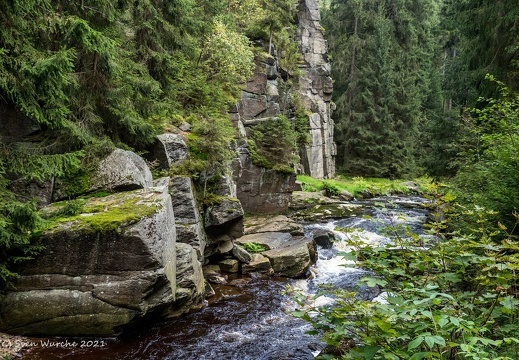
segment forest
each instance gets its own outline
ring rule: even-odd
[[[334,83],[336,163],[339,174],[351,177],[402,179],[427,178],[437,215],[429,230],[442,242],[426,244],[402,227],[390,231],[401,248],[428,247],[430,252],[399,252],[384,248],[362,248],[354,237],[350,239],[355,251],[347,255],[375,274],[366,283],[386,287],[391,294],[386,305],[369,305],[346,293],[336,294],[342,301],[336,309],[314,309],[320,316],[311,318],[307,312],[298,314],[326,333],[327,342],[344,349],[353,336],[363,344],[341,354],[345,358],[380,359],[516,359],[519,346],[518,211],[519,203],[519,4],[510,0],[320,0],[321,21],[328,44]],[[157,135],[186,121],[193,126],[191,145],[204,156],[184,170],[192,174],[223,171],[232,156],[231,146],[236,136],[228,112],[240,95],[240,85],[253,73],[258,48],[253,46],[255,39],[276,45],[285,70],[295,78],[300,59],[293,42],[297,0],[138,0],[134,1],[82,0],[0,0],[0,103],[4,111],[30,119],[31,135],[27,138],[13,134],[0,138],[0,286],[6,288],[16,276],[16,265],[42,250],[36,239],[46,220],[40,216],[34,199],[19,199],[9,186],[17,178],[41,181],[56,177],[77,179],[99,159],[115,147],[143,152]],[[283,123],[283,128],[296,142],[300,124]],[[286,158],[297,160],[297,156],[282,154]]]
[[[392,0],[380,1],[358,0],[322,0],[321,5],[322,23],[326,30],[333,67],[337,154],[337,166],[340,173],[352,176],[399,178],[427,175],[434,184],[429,195],[436,200],[428,233],[438,240],[423,239],[396,222],[386,230],[393,243],[385,246],[366,245],[352,232],[348,242],[353,249],[343,257],[373,272],[362,281],[365,286],[381,286],[388,292],[384,302],[376,304],[358,299],[355,294],[335,289],[322,291],[340,299],[334,307],[315,307],[295,314],[313,324],[315,331],[325,331],[327,342],[340,350],[334,356],[351,359],[517,359],[519,339],[518,259],[519,249],[517,239],[519,180],[517,148],[519,124],[519,5],[513,1],[461,0]]]

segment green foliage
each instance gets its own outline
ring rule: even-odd
[[[87,201],[83,199],[74,200],[65,202],[64,206],[54,212],[49,213],[50,219],[45,228],[51,228],[62,223],[73,223],[79,229],[85,229],[88,231],[117,231],[121,225],[129,225],[138,221],[144,217],[152,214],[158,210],[159,205],[153,202],[154,196],[146,198],[146,202],[143,202],[141,197],[133,195],[135,192],[121,193],[99,198],[93,196]],[[81,214],[88,214],[88,216],[81,216]]]
[[[268,250],[268,249],[264,244],[252,242],[248,242],[250,243],[245,243],[241,245],[247,252],[252,253],[259,253]]]
[[[83,211],[83,208],[87,201],[84,199],[75,199],[77,200],[72,200],[64,202],[58,209],[47,214],[45,214],[45,218],[50,219],[55,218],[77,216]]]
[[[371,272],[361,283],[368,286],[382,286],[387,292],[386,302],[382,303],[359,300],[354,294],[339,290],[332,291],[338,300],[335,304],[294,313],[313,324],[316,330],[324,331],[324,340],[337,348],[352,338],[357,345],[350,349],[342,348],[342,359],[513,359],[519,348],[517,329],[519,318],[519,302],[517,295],[519,288],[517,273],[519,266],[519,246],[509,231],[501,226],[501,234],[488,231],[488,224],[484,221],[471,233],[444,233],[449,224],[448,219],[431,225],[432,238],[420,237],[405,227],[394,225],[388,229],[387,234],[392,240],[391,244],[378,246],[367,244],[350,234],[349,243],[353,250],[344,254],[345,259],[355,261],[357,265]]]
[[[329,197],[339,195],[341,191],[338,187],[329,181],[328,180],[322,182],[322,188],[325,192],[325,195]]]
[[[499,220],[509,227],[513,225],[514,219],[508,215],[519,209],[519,176],[517,169],[519,162],[518,152],[519,136],[519,94],[511,92],[504,84],[496,80],[491,76],[487,76],[488,80],[497,85],[500,94],[499,98],[480,98],[481,106],[473,110],[472,114],[467,114],[464,119],[467,136],[461,146],[462,151],[457,158],[459,170],[453,181],[458,193],[458,201],[467,207],[478,206],[494,212],[489,215],[489,221],[495,225]],[[467,224],[471,223],[462,216],[460,220]]]
[[[287,173],[294,173],[293,166],[299,159],[296,154],[297,149],[296,142],[297,137],[292,124],[285,115],[263,121],[251,128],[249,136],[248,149],[252,160],[256,165]]]
[[[352,177],[352,178],[340,176],[334,179],[327,180],[323,181],[318,179],[314,179],[309,176],[302,175],[298,175],[297,180],[303,183],[303,191],[317,191],[326,190],[325,187],[330,188],[332,193],[339,193],[342,191],[346,191],[358,198],[362,198],[368,194],[374,196],[396,194],[402,194],[411,193],[410,189],[399,180],[394,180],[375,178]],[[422,178],[420,179],[415,179],[422,192],[428,192],[427,186],[426,186],[430,179]]]
[[[364,176],[397,178],[416,174],[419,170],[416,165],[419,128],[423,125],[425,101],[429,91],[429,76],[433,54],[432,38],[431,33],[436,24],[438,9],[433,0],[421,1],[377,2],[366,0],[350,0],[346,1],[332,1],[329,9],[323,13],[323,23],[326,29],[334,64],[331,75],[335,79],[333,99],[337,106],[335,139],[338,145],[338,167],[346,174],[353,176]]]
[[[0,178],[0,250],[1,257],[0,268],[0,290],[13,287],[13,282],[18,275],[17,272],[18,267],[21,262],[31,259],[43,249],[37,242],[34,236],[42,225],[42,220],[38,214],[34,201],[23,203],[17,201],[12,193],[5,188],[5,180]]]

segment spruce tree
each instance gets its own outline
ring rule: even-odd
[[[336,81],[334,96],[338,109],[335,116],[338,126],[336,138],[339,148],[339,166],[345,172],[352,175],[394,177],[399,177],[416,172],[417,141],[420,127],[424,123],[423,108],[429,87],[428,73],[432,56],[431,33],[438,9],[433,1],[418,2],[405,0],[382,2],[359,0],[332,1],[330,10],[325,11],[324,22],[327,29],[333,61],[333,76]]]

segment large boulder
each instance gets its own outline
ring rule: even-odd
[[[176,287],[176,260],[174,216],[170,196],[166,187],[153,187],[148,189],[121,193],[102,198],[91,198],[84,207],[82,214],[59,220],[53,227],[42,235],[43,252],[35,259],[26,264],[16,284],[16,290],[7,293],[0,304],[0,331],[19,334],[63,336],[111,336],[120,333],[125,326],[140,319],[149,314],[166,312],[174,304]]]
[[[157,160],[160,168],[168,170],[173,165],[178,162],[187,158],[189,154],[184,136],[179,134],[167,133],[166,134],[158,135],[157,139],[150,152],[151,160]]]
[[[317,248],[313,239],[302,237],[294,238],[290,233],[271,232],[246,235],[236,240],[236,243],[244,246],[248,243],[253,243],[262,246],[265,250],[258,254],[252,254],[251,262],[242,265],[242,273],[256,272],[273,273],[278,275],[290,277],[300,277],[306,274],[312,264],[317,261]]]
[[[261,254],[268,258],[275,273],[279,275],[290,277],[301,277],[307,272],[312,264],[316,262],[317,255],[317,251],[315,243],[312,239],[306,238],[302,238],[298,240],[294,240],[282,247],[263,252]]]
[[[132,152],[120,149],[116,149],[109,155],[105,159],[100,162],[98,169],[91,182],[89,191],[104,190],[125,191],[151,187],[153,180],[152,174],[143,158]]]

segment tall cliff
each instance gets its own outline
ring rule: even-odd
[[[310,113],[309,118],[311,143],[300,151],[302,172],[316,178],[332,178],[335,173],[335,164],[336,146],[333,140],[334,123],[332,117],[334,106],[331,100],[333,87],[330,75],[331,68],[327,51],[327,43],[324,38],[320,21],[320,14],[317,0],[300,0],[298,11],[299,38],[300,48],[305,63],[300,66],[301,72],[299,92],[302,98],[305,109]]]
[[[331,102],[332,82],[330,75],[330,64],[327,54],[327,45],[321,29],[318,0],[301,0],[298,5],[296,21],[298,29],[297,40],[302,61],[298,65],[299,75],[291,77],[280,64],[276,49],[270,54],[270,44],[257,40],[256,45],[263,48],[263,52],[256,59],[256,69],[254,75],[243,85],[241,98],[231,113],[235,125],[239,130],[242,138],[237,149],[238,154],[234,168],[234,174],[237,180],[237,195],[247,213],[280,213],[285,212],[290,201],[295,181],[294,175],[260,166],[254,160],[247,140],[250,136],[250,131],[260,124],[276,119],[281,115],[285,115],[295,122],[295,96],[299,96],[306,115],[309,134],[309,143],[299,149],[300,164],[296,167],[297,172],[321,179],[334,177],[336,148],[333,138],[333,121],[331,117],[334,106]]]

